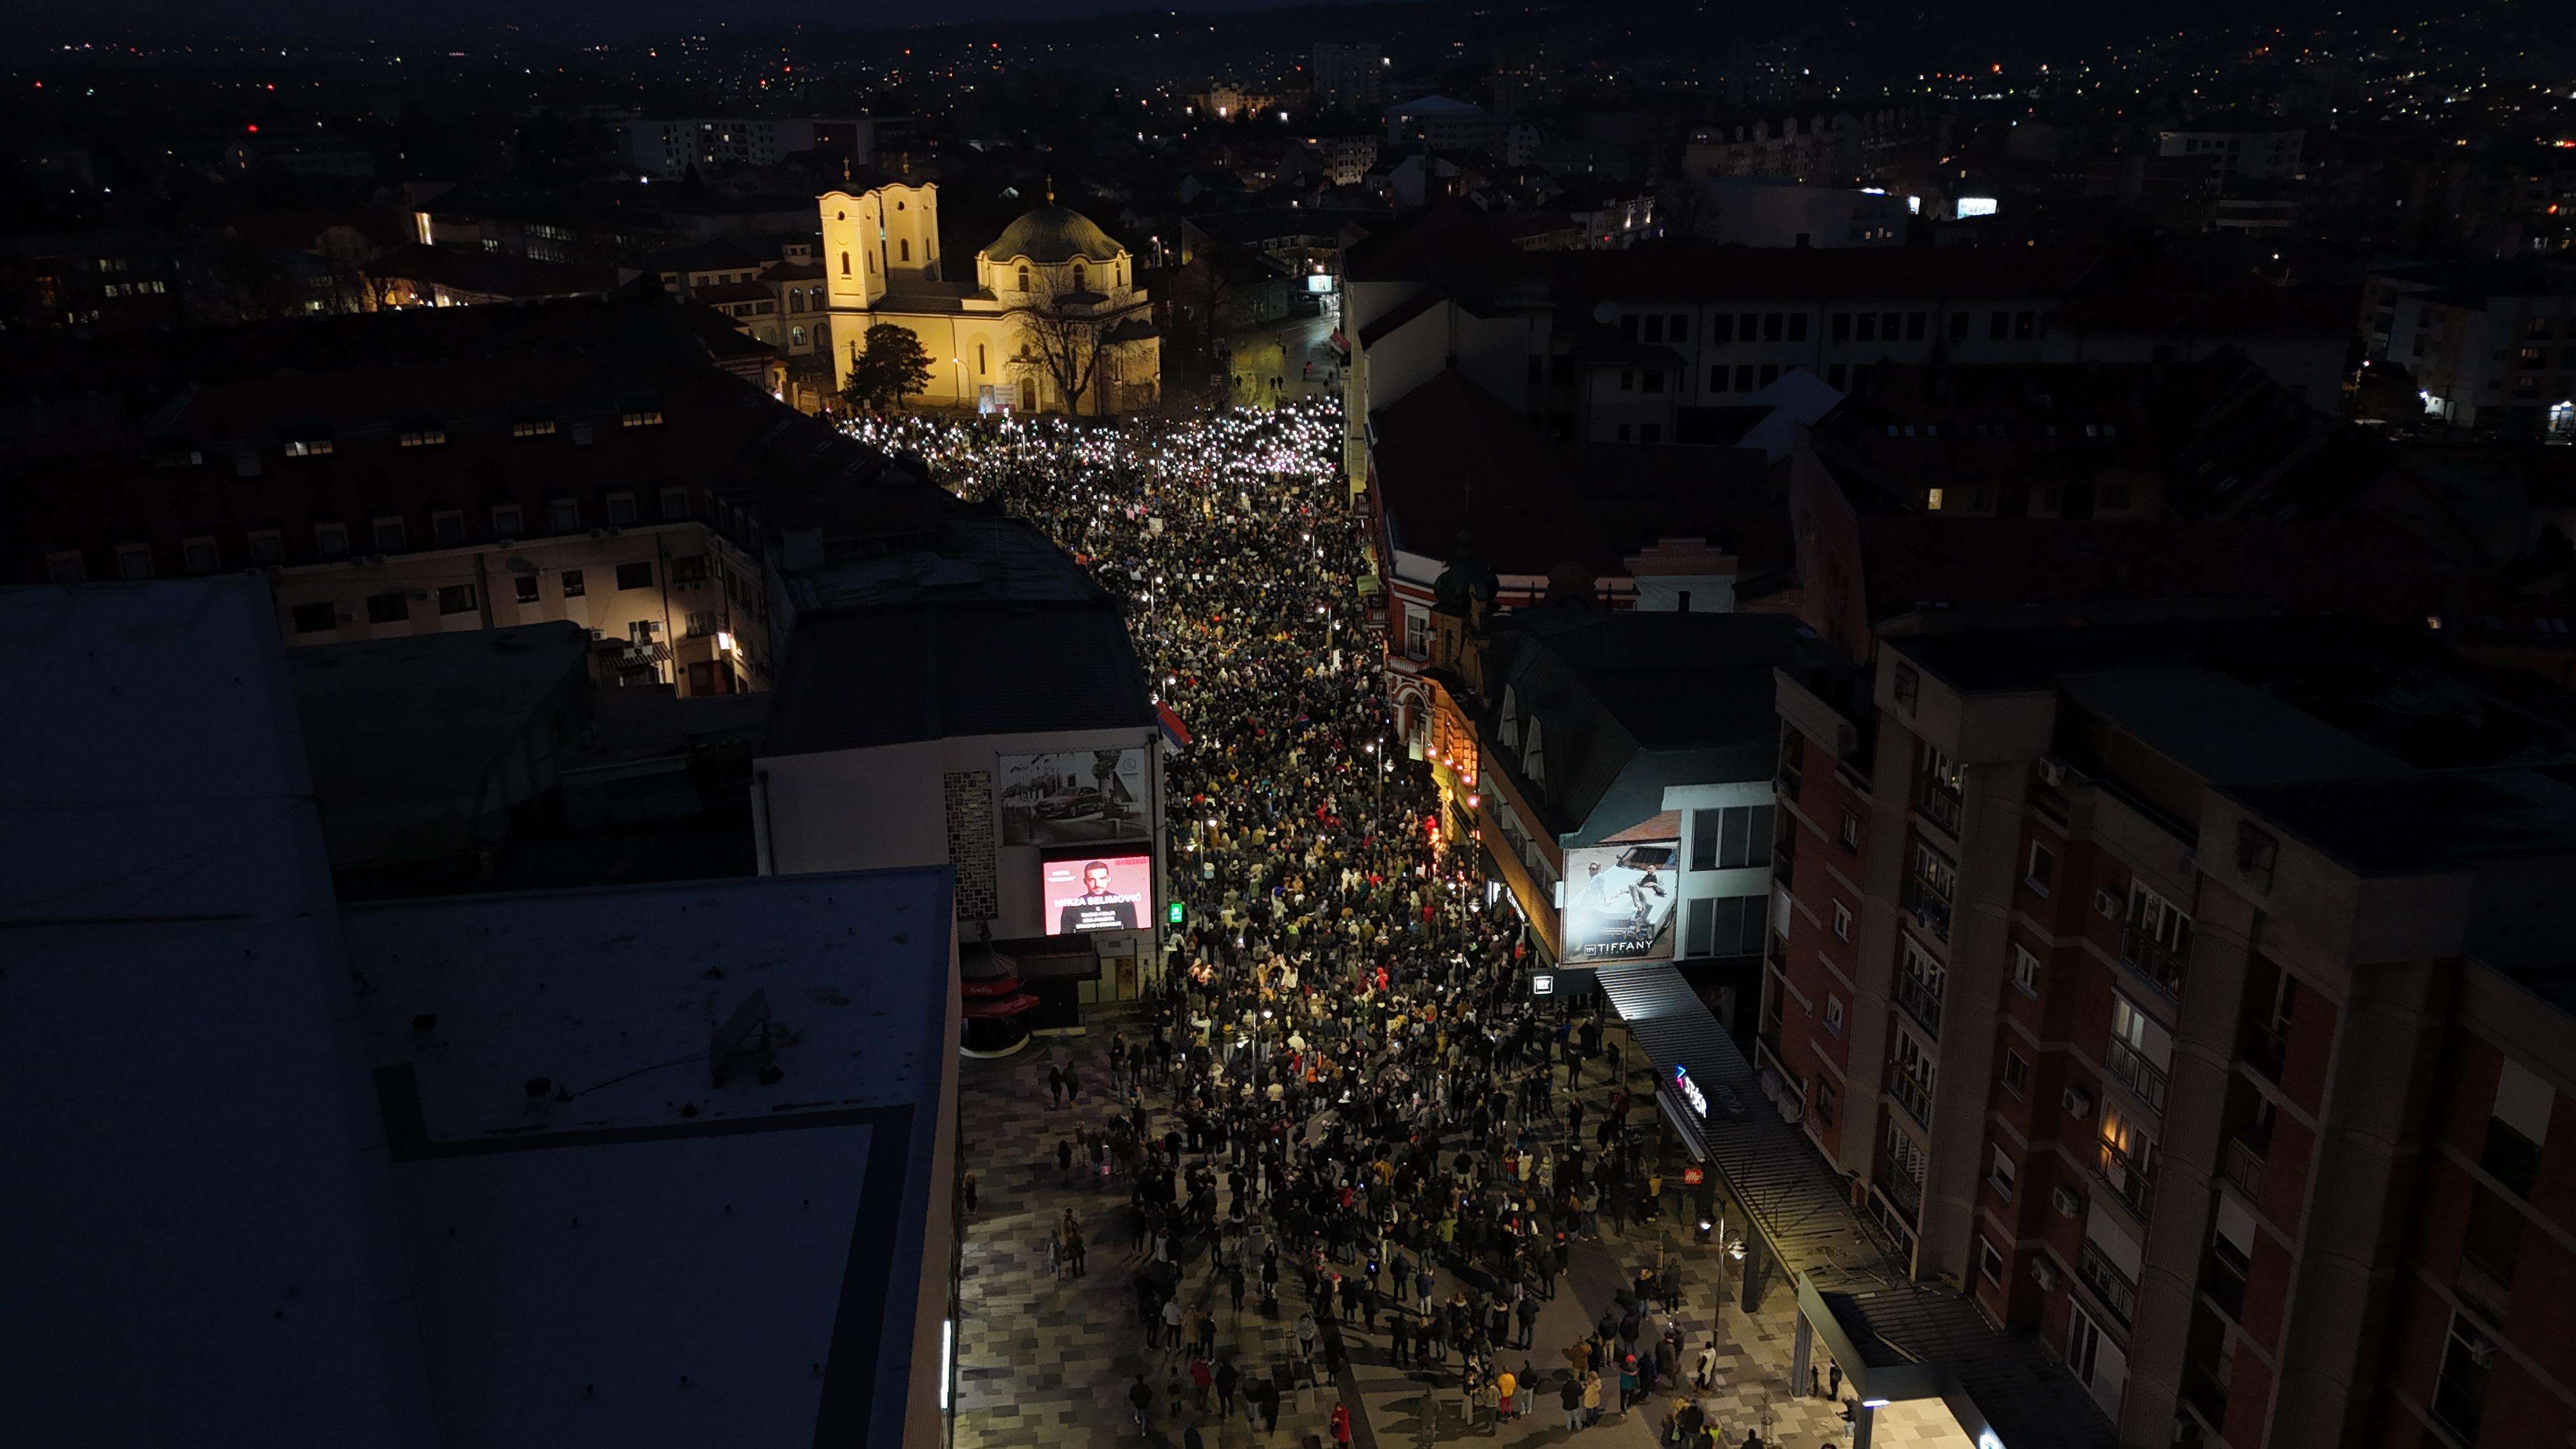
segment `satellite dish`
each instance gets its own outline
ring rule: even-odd
[[[1616,304],[1606,301],[1595,304],[1592,314],[1593,320],[1604,325],[1615,325],[1619,319],[1620,313]]]

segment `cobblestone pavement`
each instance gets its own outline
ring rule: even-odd
[[[977,1174],[980,1202],[964,1233],[956,1427],[959,1449],[1046,1444],[1103,1446],[1136,1440],[1126,1391],[1139,1371],[1155,1390],[1155,1437],[1177,1444],[1185,1424],[1196,1423],[1209,1446],[1303,1445],[1310,1434],[1328,1441],[1327,1420],[1335,1401],[1351,1402],[1360,1449],[1386,1449],[1465,1438],[1536,1444],[1652,1446],[1675,1389],[1663,1385],[1653,1405],[1619,1414],[1613,1378],[1600,1424],[1569,1435],[1555,1394],[1566,1367],[1561,1350],[1581,1335],[1662,1241],[1681,1268],[1686,1366],[1715,1327],[1721,1338],[1718,1381],[1701,1399],[1721,1444],[1740,1445],[1752,1430],[1767,1444],[1809,1449],[1848,1443],[1836,1404],[1791,1394],[1787,1377],[1796,1308],[1787,1284],[1774,1280],[1758,1316],[1740,1313],[1716,1248],[1688,1243],[1684,1221],[1620,1227],[1605,1221],[1599,1241],[1580,1243],[1555,1298],[1543,1307],[1531,1349],[1504,1352],[1505,1367],[1533,1366],[1541,1383],[1531,1413],[1499,1427],[1483,1412],[1471,1423],[1460,1400],[1455,1361],[1435,1375],[1393,1366],[1384,1328],[1341,1327],[1353,1366],[1338,1385],[1285,1392],[1276,1433],[1190,1406],[1180,1359],[1146,1346],[1132,1285],[1137,1249],[1126,1228],[1124,1180],[1095,1186],[1077,1169],[1070,1184],[1060,1180],[1053,1145],[1077,1126],[1106,1126],[1107,1038],[1126,1012],[1095,1007],[1088,1038],[1041,1039],[1013,1059],[962,1063],[962,1161]],[[1273,1366],[1285,1384],[1303,1292],[1288,1279],[1275,1319],[1249,1301],[1238,1315],[1208,1276],[1203,1259],[1186,1270],[1184,1306],[1213,1305],[1221,1354]],[[1079,1215],[1090,1246],[1087,1277],[1057,1279],[1047,1268],[1045,1237],[1067,1205]],[[1044,1082],[1048,1065],[1076,1064],[1085,1086],[1081,1104],[1051,1110]],[[1597,1065],[1583,1085],[1588,1098],[1608,1095]],[[1642,1097],[1652,1086],[1641,1068],[1630,1085]],[[1441,1296],[1457,1287],[1443,1272]]]

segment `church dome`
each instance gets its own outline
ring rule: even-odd
[[[982,253],[989,260],[1000,264],[1022,256],[1040,264],[1061,264],[1080,258],[1102,262],[1115,261],[1125,250],[1088,218],[1068,208],[1052,204],[1030,211],[1013,221]]]

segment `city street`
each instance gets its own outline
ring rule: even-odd
[[[1339,396],[1337,371],[1342,363],[1328,342],[1337,321],[1329,307],[1321,316],[1290,319],[1230,336],[1228,369],[1233,401],[1240,406],[1268,406],[1277,402],[1299,402],[1317,396]]]
[[[1652,1445],[1675,1415],[1705,1423],[1694,1443],[1838,1444],[1840,1407],[1787,1383],[1794,1300],[1777,1286],[1753,1320],[1732,1308],[1723,1254],[1667,1215],[1639,1225],[1630,1214],[1661,1154],[1646,1061],[1615,1024],[1530,997],[1518,918],[1485,907],[1470,839],[1443,836],[1424,774],[1364,747],[1392,736],[1379,669],[1346,582],[1365,565],[1360,538],[1339,508],[1338,413],[1329,399],[1114,429],[897,417],[867,424],[873,441],[922,454],[966,497],[994,499],[1036,521],[1131,601],[1135,646],[1194,741],[1164,762],[1174,919],[1141,1001],[1094,1008],[1085,1037],[1040,1040],[1015,1058],[964,1064],[961,1159],[981,1188],[964,1235],[956,1408],[961,1443],[1000,1446],[1070,1438],[1103,1446],[1135,1435],[1139,1396],[1150,1432],[1165,1442],[1331,1444],[1427,1443],[1462,1437]],[[1276,1429],[1199,1405],[1194,1370],[1244,1392],[1276,1383]],[[1570,1435],[1560,1394],[1570,1382],[1601,1412]],[[1506,1375],[1526,1413],[1504,1425],[1494,1411]],[[1714,1347],[1707,1391],[1681,1376]],[[1256,1270],[1277,1301],[1238,1295]],[[1373,1259],[1378,1300],[1355,1302]],[[1623,1368],[1646,1393],[1623,1407]]]

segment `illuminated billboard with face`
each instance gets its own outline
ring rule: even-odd
[[[1049,934],[1076,934],[1100,931],[1135,930],[1149,923],[1152,911],[1152,856],[1142,853],[1111,853],[1096,855],[1070,855],[1041,862],[1041,887]]]

